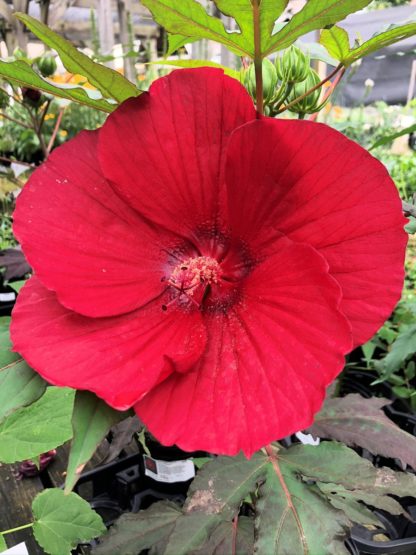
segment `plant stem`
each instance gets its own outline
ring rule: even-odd
[[[17,160],[12,159],[7,157],[1,156],[0,157],[0,161],[14,163],[32,168],[35,168],[36,166],[34,164]]]
[[[263,116],[263,90],[262,67],[261,44],[260,14],[260,0],[252,0],[253,14],[254,42],[254,62],[256,82],[256,105],[258,116]]]
[[[291,102],[278,111],[279,114],[289,109],[303,99],[322,86],[339,72],[343,68],[344,68],[343,64],[339,64],[326,78],[319,82],[319,83]]]
[[[14,118],[3,113],[2,114],[1,112],[0,117],[8,120],[12,122],[16,123],[16,124],[28,129],[32,129],[33,128],[29,125],[21,121]]]
[[[3,537],[3,535],[12,533],[25,529],[32,527],[33,527],[33,523],[29,523],[15,528],[0,532],[2,533],[0,533]]]
[[[339,84],[339,83],[343,77],[346,71],[346,70],[345,66],[343,68],[339,74],[334,81],[333,81],[323,97],[322,104],[324,104],[331,95],[332,95]],[[308,119],[311,121],[315,121],[317,118],[319,114],[319,112],[315,112],[317,113],[311,115]]]
[[[53,132],[47,147],[47,156],[49,155],[52,149],[59,129],[65,109],[66,108],[61,108],[58,115],[55,126],[54,127]]]

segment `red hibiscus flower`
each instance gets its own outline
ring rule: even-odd
[[[14,230],[35,273],[21,293],[13,315],[12,334],[15,349],[50,383],[91,390],[118,410],[133,406],[141,419],[163,444],[176,444],[186,450],[198,449],[232,455],[242,450],[248,455],[269,442],[310,425],[323,400],[325,388],[342,369],[346,352],[370,338],[391,312],[401,293],[406,236],[399,197],[384,167],[360,147],[325,125],[302,121],[257,119],[251,99],[239,84],[216,69],[179,70],[155,82],[149,93],[123,103],[97,132],[84,132],[52,153],[47,162],[35,172],[17,201]]]

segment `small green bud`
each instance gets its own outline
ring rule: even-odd
[[[263,98],[267,103],[274,96],[277,84],[277,77],[276,70],[272,62],[267,58],[262,61],[263,94]],[[255,68],[254,64],[251,64],[246,72],[245,81],[246,88],[253,99],[256,99],[256,83]]]
[[[287,49],[286,49],[282,56],[278,56],[275,61],[276,70],[279,80],[285,83],[297,83],[302,82],[307,78],[310,67],[310,58],[294,45],[292,45]]]
[[[41,74],[45,77],[49,77],[53,75],[57,69],[57,65],[54,57],[50,54],[46,54],[38,58],[36,63],[39,70]]]
[[[13,52],[13,57],[16,59],[27,59],[27,55],[23,50],[19,48],[15,48]]]
[[[322,87],[320,87],[314,91],[291,107],[289,110],[295,113],[311,114],[317,111],[321,108],[320,99]],[[320,83],[321,80],[316,71],[310,68],[306,79],[300,83],[296,83],[286,99],[286,104],[290,103]]]

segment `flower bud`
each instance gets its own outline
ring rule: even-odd
[[[302,82],[307,78],[310,67],[310,58],[302,52],[299,48],[292,44],[283,54],[284,55],[276,57],[275,64],[278,78],[285,83],[297,83]]]
[[[36,63],[39,70],[41,74],[45,77],[49,77],[53,75],[57,69],[57,65],[54,57],[50,54],[46,54],[38,58]]]
[[[277,77],[276,70],[272,62],[267,58],[262,61],[263,94],[263,98],[266,102],[271,100],[274,95],[277,84]],[[256,85],[255,68],[254,64],[251,64],[248,69],[246,74],[245,81],[246,88],[254,100],[256,97]]]
[[[321,91],[322,87],[320,87],[289,108],[291,112],[309,114],[316,112],[321,108],[320,101]],[[300,83],[296,83],[285,101],[287,105],[317,85],[321,80],[316,71],[310,68],[306,79]]]
[[[22,87],[21,90],[22,92],[23,102],[31,106],[36,108],[40,106],[42,102],[42,95],[41,91],[27,87]]]

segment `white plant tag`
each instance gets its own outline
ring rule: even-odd
[[[187,481],[195,477],[195,467],[191,459],[176,461],[165,461],[154,459],[145,455],[144,456],[145,474],[156,481],[170,483]]]
[[[16,295],[14,292],[11,292],[7,293],[0,293],[0,301],[3,302],[13,301],[16,299]]]
[[[23,542],[5,551],[1,552],[1,554],[0,555],[29,555],[29,553],[26,547],[26,544]]]
[[[320,443],[320,438],[316,438],[315,440],[311,434],[305,434],[301,432],[298,432],[294,434],[300,441],[302,444],[307,445],[318,446]]]

